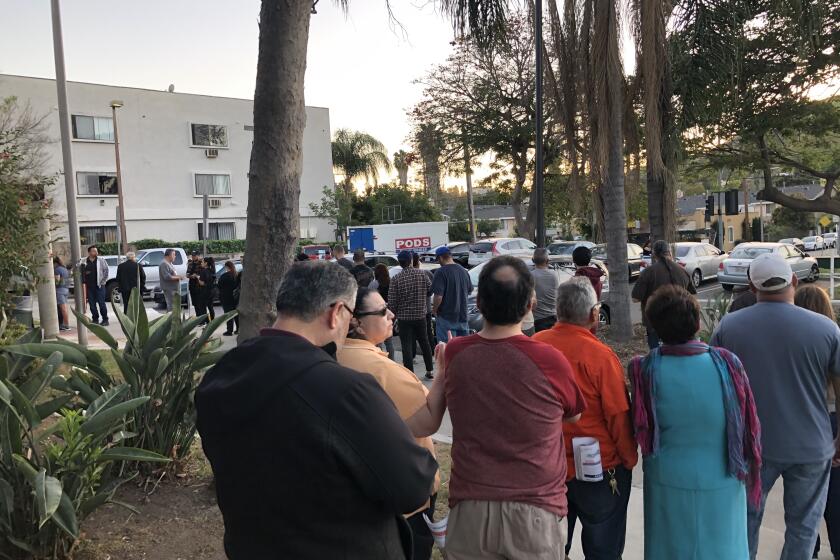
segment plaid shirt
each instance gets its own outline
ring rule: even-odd
[[[431,286],[431,280],[426,272],[419,269],[407,268],[395,276],[391,281],[389,290],[388,305],[398,320],[414,320],[425,319],[428,308],[428,293]]]

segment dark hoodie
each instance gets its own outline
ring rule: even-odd
[[[603,272],[599,268],[592,266],[584,266],[576,269],[575,276],[585,277],[590,280],[595,291],[598,300],[600,301],[602,288],[603,284],[602,283]]]
[[[197,424],[203,447],[215,473],[218,503],[225,521],[225,551],[231,560],[298,559],[388,559],[411,558],[411,538],[402,514],[416,511],[430,496],[437,465],[430,453],[417,444],[387,395],[371,375],[361,375],[336,363],[334,343],[322,349],[294,334],[276,330],[268,330],[227,353],[205,376],[196,392]]]

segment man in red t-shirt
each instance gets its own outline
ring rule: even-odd
[[[589,329],[598,322],[599,304],[590,282],[585,278],[574,278],[559,286],[556,297],[557,322],[551,329],[538,333],[533,338],[550,345],[563,353],[571,364],[578,385],[587,403],[587,408],[578,422],[567,429],[565,445],[568,468],[567,476],[569,533],[565,554],[569,553],[575,519],[580,519],[582,526],[582,545],[585,558],[621,558],[625,540],[627,510],[631,485],[632,471],[638,459],[629,409],[629,402],[623,369],[615,353],[592,334]],[[573,437],[589,437],[598,439],[604,480],[598,481],[577,480],[572,442]]]
[[[461,337],[437,348],[438,374],[424,408],[407,421],[415,434],[431,435],[439,428],[444,410],[448,407],[453,425],[452,469],[450,483],[450,509],[446,548],[449,560],[495,557],[562,560],[565,535],[562,520],[567,513],[566,485],[567,471],[563,441],[563,422],[576,422],[586,406],[569,363],[558,350],[521,334],[521,322],[532,306],[534,288],[532,276],[522,259],[502,255],[491,260],[479,275],[477,304],[484,317],[484,328],[476,335]]]

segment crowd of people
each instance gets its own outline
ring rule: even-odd
[[[522,259],[499,255],[486,264],[479,275],[476,303],[485,321],[481,332],[468,334],[465,300],[473,288],[469,275],[442,248],[437,251],[442,266],[432,278],[405,252],[397,255],[402,270],[392,277],[385,266],[363,270],[364,262],[308,261],[294,264],[284,278],[277,301],[277,323],[231,351],[206,374],[196,394],[199,433],[214,472],[226,529],[225,548],[230,559],[289,556],[294,558],[429,559],[433,543],[430,525],[441,480],[431,440],[448,412],[453,427],[446,552],[449,559],[563,559],[569,553],[573,532],[579,530],[586,560],[620,560],[624,549],[632,473],[641,455],[644,471],[644,543],[646,560],[755,559],[766,497],[780,477],[784,485],[785,539],[781,560],[807,559],[816,554],[820,521],[824,516],[833,555],[840,559],[840,507],[834,395],[840,388],[840,334],[827,293],[816,286],[801,287],[786,261],[772,254],[761,255],[751,263],[748,277],[755,302],[725,315],[707,344],[698,340],[701,310],[686,273],[672,261],[667,242],[652,244],[653,261],[634,286],[633,297],[641,302],[650,352],[623,365],[613,350],[597,337],[602,275],[584,246],[574,251],[575,277],[558,285],[556,276],[547,274],[547,254],[536,250],[531,270]],[[597,442],[597,473],[576,451],[577,444]],[[412,369],[417,342],[431,383],[428,389]],[[394,361],[392,339],[396,323],[403,353],[402,365]],[[436,334],[429,336],[426,319],[435,316]],[[532,316],[534,336],[527,336],[526,317]]]

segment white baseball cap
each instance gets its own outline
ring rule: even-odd
[[[764,292],[774,292],[779,291],[791,285],[793,278],[793,271],[785,259],[780,255],[776,253],[765,253],[760,255],[751,262],[748,271],[748,276],[751,283],[758,290]]]

